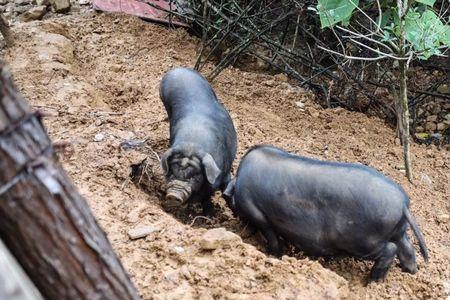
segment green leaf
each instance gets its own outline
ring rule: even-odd
[[[441,40],[442,44],[447,45],[445,46],[450,47],[450,25],[447,25],[443,26],[444,33],[442,35]]]
[[[319,15],[321,24],[321,28],[330,27],[340,22],[341,22],[345,25],[348,24],[354,10],[359,4],[359,0],[318,0],[317,8]]]
[[[416,2],[422,3],[427,5],[431,7],[433,7],[434,4],[436,0],[416,0]]]
[[[447,45],[450,38],[449,27],[444,25],[437,15],[431,10],[427,9],[421,13],[413,10],[409,11],[405,18],[405,24],[406,40],[411,43],[415,50],[421,53],[420,58],[427,59],[432,56],[441,53],[438,48],[441,44]]]

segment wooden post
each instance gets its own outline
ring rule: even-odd
[[[14,86],[7,67],[0,62],[0,237],[24,269],[44,297],[49,300],[75,299],[84,300],[99,299],[118,300],[139,299],[136,291],[127,274],[115,254],[105,234],[97,223],[86,202],[76,189],[56,159],[51,142],[41,123],[39,114],[32,112],[30,107]]]
[[[1,240],[0,241],[0,299],[15,300],[43,300],[36,288],[27,276]]]

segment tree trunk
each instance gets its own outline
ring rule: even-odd
[[[118,300],[139,299],[136,291],[127,274],[115,254],[105,234],[97,223],[86,202],[76,189],[56,159],[52,144],[41,123],[39,114],[31,112],[31,108],[19,94],[13,84],[7,67],[0,63],[0,164],[1,168],[0,177],[0,236],[42,294],[45,299],[77,299],[84,300],[101,299]]]
[[[0,299],[15,300],[43,300],[40,294],[9,251],[0,239]]]
[[[10,31],[8,23],[4,17],[2,13],[0,13],[0,31],[3,36],[7,46],[10,47],[13,45],[13,40],[12,35]]]
[[[400,123],[401,129],[400,131],[401,135],[401,140],[403,147],[403,153],[406,175],[409,181],[412,182],[413,178],[411,162],[410,153],[410,141],[409,118],[409,113],[407,93],[407,86],[406,61],[400,59],[399,63],[400,75],[400,91],[398,99],[399,103],[398,104],[401,109],[401,118],[397,119]]]

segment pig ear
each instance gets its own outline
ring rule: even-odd
[[[169,171],[168,161],[173,154],[173,150],[174,149],[170,148],[161,156],[161,165],[165,173],[165,175],[167,175]]]
[[[221,172],[213,158],[213,157],[208,153],[203,156],[202,161],[203,166],[205,171],[208,182],[212,185],[213,185],[217,178],[220,174]]]

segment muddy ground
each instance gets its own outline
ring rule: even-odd
[[[244,224],[235,219],[218,196],[215,200],[219,215],[213,221],[195,218],[199,212],[195,207],[189,210],[165,212],[161,206],[161,187],[158,182],[147,193],[136,187],[129,179],[130,165],[141,161],[148,154],[151,159],[150,169],[159,172],[154,152],[160,155],[168,146],[168,122],[158,94],[159,81],[165,72],[175,66],[193,66],[199,41],[182,30],[171,30],[130,17],[89,13],[15,25],[16,44],[12,49],[2,51],[2,55],[10,65],[18,87],[34,106],[51,114],[44,122],[53,140],[70,142],[73,147],[61,155],[61,162],[86,198],[144,299],[377,299],[445,299],[450,297],[450,202],[450,152],[431,146],[412,145],[413,168],[416,175],[415,184],[406,181],[402,168],[402,150],[395,138],[393,129],[379,119],[340,109],[322,109],[315,105],[313,95],[288,83],[285,77],[249,73],[230,68],[225,70],[213,84],[218,96],[231,113],[239,138],[238,160],[250,146],[260,143],[270,143],[296,153],[317,158],[362,163],[380,170],[402,185],[411,197],[412,210],[421,226],[429,248],[431,259],[427,265],[418,254],[419,272],[415,275],[402,273],[396,261],[385,282],[364,286],[372,263],[348,258],[330,260],[307,258],[292,250],[281,261],[264,254],[264,242],[259,235],[251,235]],[[211,251],[200,250],[199,241],[206,230],[212,227],[224,227],[242,237],[243,243]],[[143,239],[131,241],[126,232],[140,225],[152,225],[160,229]],[[120,143],[130,140],[147,140],[146,147],[126,151]],[[302,110],[296,104],[299,100],[306,105]]]

